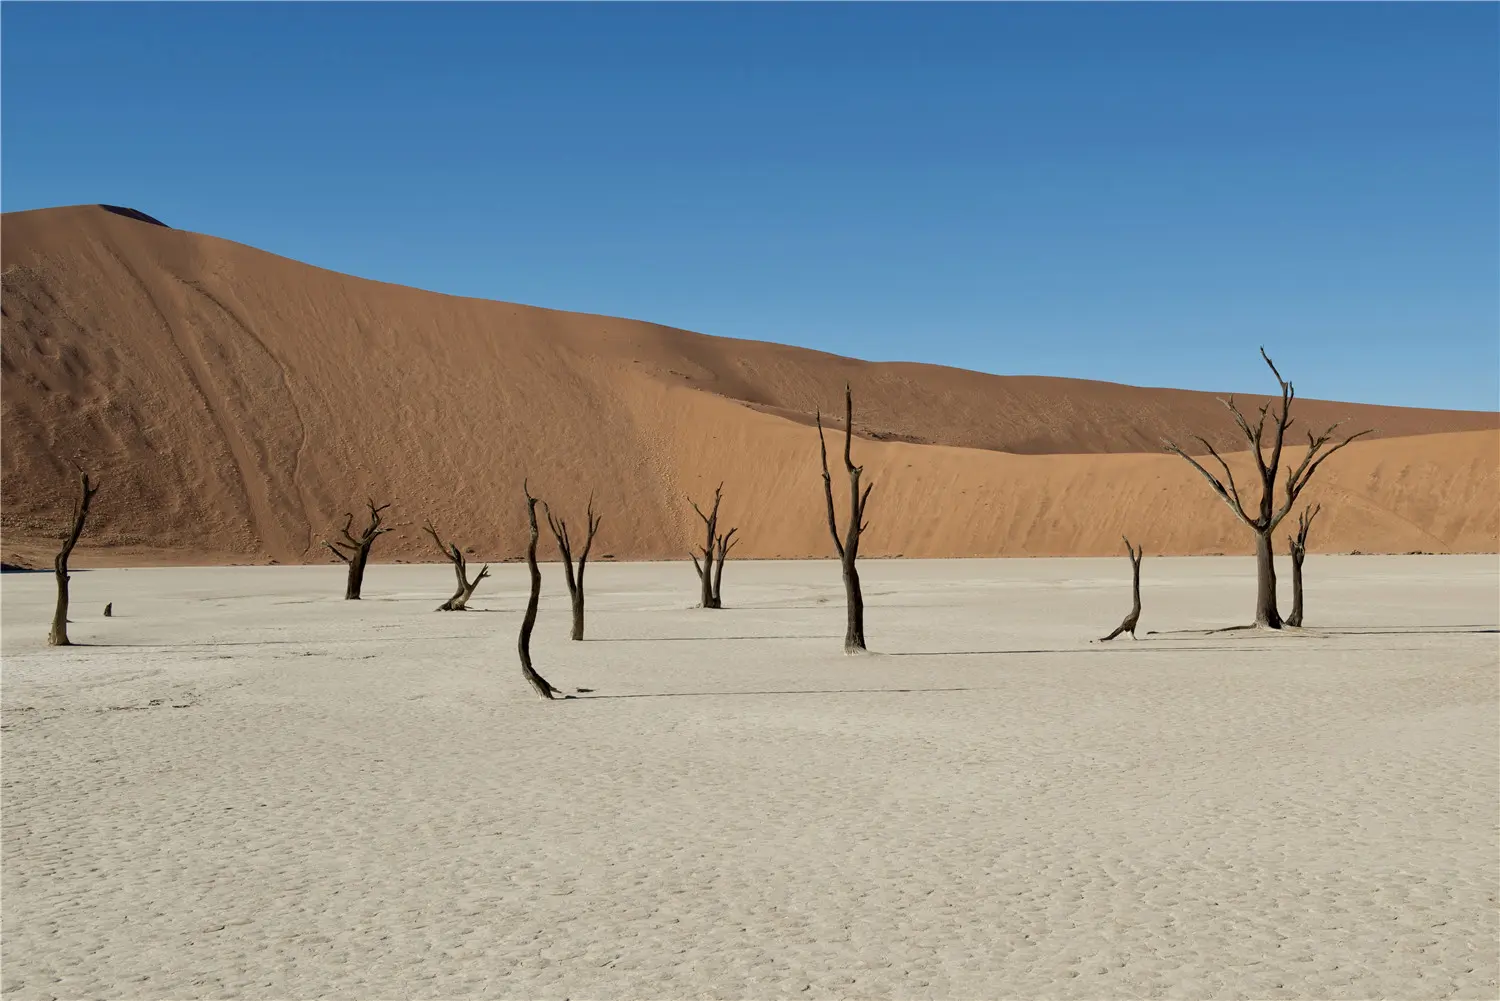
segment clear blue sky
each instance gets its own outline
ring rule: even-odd
[[[1500,406],[1500,15],[1496,4],[553,5],[5,4],[3,10],[3,209],[97,202],[130,205],[181,228],[218,235],[342,272],[441,291],[646,319],[716,334],[793,343],[866,358],[928,361],[1002,373],[1062,375],[1218,390],[1265,390],[1255,346],[1263,342],[1308,397],[1482,409]]]

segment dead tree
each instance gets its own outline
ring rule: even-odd
[[[865,485],[862,492],[860,481],[863,467],[853,465],[851,457],[852,427],[852,396],[850,388],[846,383],[846,437],[843,456],[850,485],[850,502],[849,519],[845,538],[841,541],[837,522],[820,410],[816,414],[829,530],[841,562],[847,602],[846,654],[866,650],[864,630],[862,593],[856,563],[861,535],[868,525],[864,518],[865,508],[873,483]]]
[[[489,575],[489,565],[485,564],[471,582],[467,576],[467,560],[456,544],[443,542],[429,519],[424,525],[423,530],[430,535],[441,553],[452,563],[457,579],[457,589],[451,597],[436,610],[459,611],[466,610],[466,603],[482,580]]]
[[[91,483],[88,473],[80,472],[80,496],[75,505],[71,529],[65,538],[63,546],[55,557],[54,562],[57,590],[57,601],[48,641],[49,645],[58,646],[72,645],[67,632],[69,604],[69,585],[68,560],[83,530],[94,495],[98,492],[99,486]]]
[[[561,518],[554,518],[550,511],[550,507],[543,502],[549,525],[557,541],[565,572],[565,579],[572,603],[572,623],[571,640],[578,641],[584,640],[585,607],[584,576],[587,560],[594,536],[602,519],[594,514],[592,494],[589,499],[586,516],[587,533],[584,545],[578,557],[575,574],[572,552],[572,542],[566,521]]]
[[[1219,479],[1172,440],[1163,439],[1164,449],[1185,459],[1209,482],[1214,491],[1254,534],[1257,566],[1256,626],[1281,629],[1283,622],[1278,610],[1272,536],[1316,471],[1328,457],[1372,430],[1359,431],[1330,446],[1340,422],[1315,435],[1309,430],[1306,456],[1296,468],[1290,469],[1285,484],[1285,499],[1278,507],[1274,494],[1279,472],[1285,434],[1293,422],[1290,411],[1295,394],[1292,384],[1282,377],[1262,347],[1261,354],[1282,388],[1280,412],[1271,414],[1272,401],[1259,408],[1259,420],[1252,426],[1231,397],[1223,401],[1250,447],[1261,486],[1260,503],[1252,509],[1245,504],[1227,462],[1203,436],[1193,436],[1221,467],[1225,478]],[[1263,452],[1263,441],[1268,416],[1272,421],[1269,459]]]
[[[689,500],[695,512],[704,523],[706,531],[705,540],[700,552],[690,551],[690,557],[700,580],[701,595],[699,608],[716,609],[721,607],[714,584],[714,562],[719,539],[717,528],[717,521],[722,495],[722,482],[715,490],[712,507],[709,514],[705,515],[695,501]]]
[[[1127,631],[1133,639],[1137,638],[1135,633],[1141,613],[1140,573],[1143,547],[1133,547],[1127,538],[1123,537],[1132,566],[1133,580],[1133,603],[1131,611],[1114,631],[1099,641],[1103,642],[1112,640]]]
[[[530,592],[518,639],[518,649],[523,676],[541,698],[550,700],[557,697],[558,691],[533,669],[529,649],[530,638],[536,621],[540,595],[541,577],[536,558],[539,534],[535,511],[538,499],[530,495],[528,485],[523,480],[523,490],[526,499],[529,525],[529,539],[527,553],[527,562],[530,580]]]
[[[715,543],[715,560],[712,590],[713,608],[722,608],[722,577],[724,566],[728,553],[738,542],[734,537],[737,532],[737,528],[730,528],[728,532],[719,534]]]
[[[1310,509],[1305,508],[1299,513],[1298,529],[1295,535],[1289,538],[1289,549],[1293,570],[1293,610],[1286,620],[1286,624],[1295,627],[1301,627],[1303,623],[1303,576],[1302,572],[1305,555],[1306,539],[1312,522],[1322,507],[1318,505]]]
[[[341,530],[342,539],[330,541],[325,539],[324,544],[336,557],[348,565],[348,573],[345,600],[360,600],[363,578],[370,551],[376,538],[391,530],[382,526],[382,513],[392,505],[388,504],[377,506],[371,498],[367,503],[370,514],[370,522],[358,538],[351,534],[353,513],[346,514],[346,521]]]

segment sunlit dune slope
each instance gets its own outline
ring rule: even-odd
[[[1213,394],[1053,378],[993,376],[927,365],[865,362],[774,344],[711,337],[648,323],[456,297],[356,279],[97,206],[8,214],[3,217],[3,517],[5,558],[40,559],[71,508],[71,463],[79,462],[105,480],[79,559],[103,562],[323,561],[320,539],[368,496],[391,501],[398,531],[380,542],[378,559],[436,558],[417,526],[425,517],[481,556],[515,556],[523,542],[522,476],[560,513],[578,518],[591,491],[606,515],[596,552],[623,559],[683,557],[697,523],[686,501],[726,482],[725,517],[742,528],[738,556],[785,557],[827,553],[812,411],[839,410],[845,380],[856,389],[856,456],[876,483],[868,554],[922,556],[1101,554],[1117,550],[1122,529],[1157,553],[1243,552],[1246,539],[1197,475],[1182,460],[1154,453],[1161,438],[1199,432],[1234,448],[1233,428]],[[1314,550],[1441,551],[1496,550],[1500,418],[1496,414],[1381,407],[1299,400],[1299,421],[1312,426],[1343,419],[1381,431],[1330,460],[1311,492],[1326,508],[1311,542]]]

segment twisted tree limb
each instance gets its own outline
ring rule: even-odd
[[[1127,632],[1136,640],[1136,631],[1142,608],[1141,602],[1140,579],[1141,562],[1143,555],[1143,547],[1133,548],[1127,537],[1123,537],[1132,566],[1133,583],[1132,587],[1133,601],[1132,610],[1112,633],[1102,638],[1099,642],[1106,642],[1114,639],[1123,633]]]
[[[529,539],[527,553],[527,563],[530,581],[529,598],[518,637],[518,650],[523,676],[541,698],[549,700],[555,699],[559,693],[555,688],[534,670],[530,656],[529,645],[538,612],[541,577],[536,558],[539,535],[535,509],[538,499],[530,495],[527,483],[523,479],[523,491],[526,501],[529,526]]]
[[[453,565],[457,580],[457,588],[452,596],[436,610],[461,611],[466,610],[466,603],[472,596],[479,583],[489,575],[489,565],[485,564],[472,580],[468,579],[466,558],[457,545],[450,542],[445,544],[429,518],[424,524],[423,529],[433,540],[439,551]]]
[[[98,491],[99,484],[91,483],[88,473],[80,471],[80,496],[75,503],[71,528],[64,538],[62,547],[53,560],[57,589],[57,601],[48,640],[49,645],[56,646],[72,645],[68,635],[69,583],[68,561],[83,531],[93,498]]]

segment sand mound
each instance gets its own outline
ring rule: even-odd
[[[683,497],[727,481],[726,516],[742,527],[744,557],[821,555],[827,550],[818,492],[813,409],[837,408],[846,379],[856,386],[859,454],[876,480],[870,555],[1089,554],[1115,550],[1122,527],[1155,552],[1241,552],[1244,541],[1224,510],[1182,461],[1152,453],[1161,436],[1203,432],[1232,448],[1233,432],[1213,394],[1036,377],[998,377],[927,365],[870,363],[768,343],[724,339],[633,321],[440,295],[343,276],[225,241],[167,228],[139,212],[91,206],[4,216],[3,513],[6,559],[44,555],[67,512],[70,462],[80,461],[106,481],[81,557],[116,562],[324,559],[319,539],[368,495],[392,501],[399,522],[428,518],[482,556],[514,556],[522,546],[521,477],[566,514],[579,511],[592,490],[607,511],[597,550],[622,558],[681,557],[696,523]],[[1313,545],[1320,549],[1463,551],[1497,548],[1496,476],[1500,415],[1307,401],[1298,414],[1309,425],[1347,418],[1385,436],[1339,455],[1318,487],[1327,512]],[[382,558],[429,559],[429,543],[410,525],[378,550]]]

